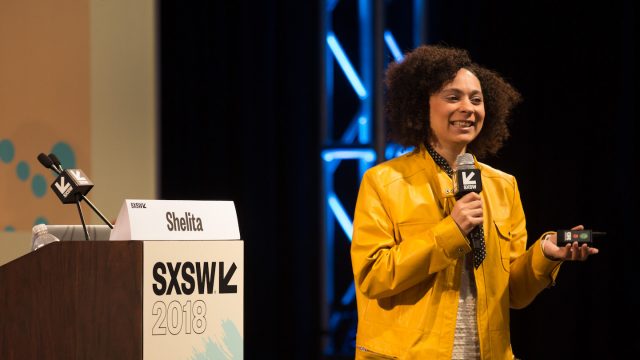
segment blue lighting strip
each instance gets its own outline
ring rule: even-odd
[[[347,305],[354,301],[355,297],[355,284],[353,281],[352,283],[348,288],[346,292],[343,296],[341,300],[342,305]]]
[[[329,32],[327,36],[327,42],[335,58],[360,99],[365,99],[367,96],[367,92],[362,83],[359,77],[343,50],[333,32]]]
[[[332,214],[338,222],[343,230],[350,242],[352,238],[353,226],[352,220],[345,210],[342,204],[333,190],[331,179],[337,167],[342,160],[359,160],[363,164],[362,168],[368,168],[372,166],[376,159],[376,152],[372,149],[338,149],[324,150],[322,153],[322,158],[325,163],[325,174],[327,193],[327,203]]]
[[[343,144],[353,144],[357,140],[357,144],[369,144],[371,137],[371,131],[368,118],[362,114],[358,114],[352,120],[347,128],[342,135],[341,140]]]
[[[333,11],[338,2],[338,0],[327,0],[326,5],[326,11],[330,13],[331,12]]]
[[[370,163],[374,162],[376,158],[376,152],[372,149],[345,149],[335,148],[337,149],[325,150],[322,152],[322,156],[323,160],[327,162],[331,162],[335,160],[351,160],[358,159],[363,160]]]
[[[359,169],[359,179],[363,176],[365,171],[372,166],[373,166],[376,160],[376,152],[372,149],[345,149],[335,148],[337,149],[325,150],[323,151],[321,156],[325,162],[325,170],[327,176],[325,182],[325,189],[327,189],[327,196],[332,188],[332,182],[331,180],[334,173],[341,160],[359,160],[360,164]]]
[[[330,194],[328,194],[328,203],[336,219],[341,226],[345,234],[348,238],[351,242],[353,230],[353,226],[351,218],[349,217],[341,203],[334,192]]]
[[[356,138],[360,138],[360,115],[356,115],[352,120],[347,128],[344,132],[341,138],[341,142],[344,144],[353,144]]]
[[[384,39],[396,62],[400,62],[403,60],[403,56],[392,34],[388,29],[384,33]]]
[[[358,123],[359,127],[358,136],[359,143],[364,144],[368,144],[370,141],[370,132],[371,132],[368,119],[366,116],[360,116],[358,119]]]

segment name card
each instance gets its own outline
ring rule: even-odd
[[[240,235],[234,203],[230,201],[161,200],[142,200],[126,199],[122,205],[114,227],[111,233],[110,240],[233,240],[240,239]]]

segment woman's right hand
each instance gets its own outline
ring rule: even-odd
[[[471,192],[465,195],[456,202],[451,213],[451,216],[466,237],[474,227],[482,224],[483,218],[482,200],[479,194]]]

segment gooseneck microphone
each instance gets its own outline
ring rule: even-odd
[[[80,203],[82,196],[89,192],[93,185],[83,174],[79,176],[80,170],[71,170],[67,171],[63,169],[59,160],[55,154],[44,155],[42,152],[37,159],[46,167],[53,170],[58,173],[58,177],[51,186],[52,189],[64,204],[71,203],[75,203],[80,217],[86,241],[90,240],[90,238]]]
[[[55,168],[56,168],[60,171],[63,171],[63,169],[60,161],[54,153],[50,153],[48,156],[51,160]]]
[[[38,160],[44,167],[52,170],[58,174],[62,173],[61,172],[58,168],[54,166],[52,159],[44,153],[40,153],[37,157]]]
[[[40,163],[45,167],[52,170],[58,174],[57,178],[51,186],[52,191],[56,194],[63,204],[76,203],[85,234],[85,239],[89,241],[89,236],[80,204],[80,200],[84,200],[101,219],[113,230],[113,226],[95,206],[91,202],[85,195],[89,192],[94,185],[82,170],[78,169],[63,169],[60,161],[55,154],[44,155],[44,153],[40,153],[37,158]]]
[[[455,164],[456,168],[453,174],[454,195],[457,200],[471,192],[480,193],[482,190],[482,183],[480,170],[476,168],[473,156],[469,153],[465,153],[457,156]],[[478,268],[486,256],[486,247],[484,239],[484,233],[482,223],[472,229],[468,235],[473,249],[473,259],[474,267]]]
[[[91,183],[91,187],[84,191],[85,190],[80,191],[80,196],[108,226],[113,230],[113,226],[104,216],[92,203],[85,195],[89,192],[93,185],[86,175],[82,171],[78,169],[71,169],[70,172],[73,177],[77,180],[86,182],[87,184]],[[60,161],[55,154],[51,153],[49,156],[54,166],[58,168],[62,173],[63,169]]]

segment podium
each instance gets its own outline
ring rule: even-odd
[[[53,243],[19,258],[0,267],[0,359],[143,359],[143,287],[143,241],[108,242],[104,241],[70,241]]]
[[[238,359],[243,359],[244,242],[240,238],[234,204],[228,201],[125,200],[113,230],[108,241],[62,241],[49,244],[0,267],[0,359]]]
[[[122,359],[243,358],[243,241],[165,241],[65,241],[52,243],[0,267],[0,359]]]

